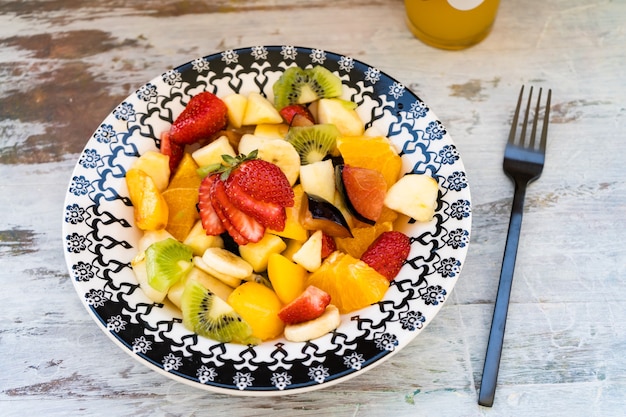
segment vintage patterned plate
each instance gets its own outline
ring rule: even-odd
[[[78,295],[101,329],[126,352],[151,368],[176,380],[213,391],[241,395],[276,395],[301,392],[325,387],[358,375],[389,358],[409,343],[435,316],[449,296],[458,278],[468,249],[471,224],[470,192],[461,158],[447,131],[425,103],[400,83],[375,68],[351,58],[322,50],[288,46],[268,46],[231,50],[200,58],[162,74],[140,88],[112,111],[89,140],[76,165],[67,191],[63,220],[63,240],[68,268]],[[411,237],[411,251],[408,261],[389,289],[382,302],[343,317],[341,326],[334,332],[307,343],[294,343],[279,339],[251,347],[234,344],[221,344],[187,331],[182,325],[180,313],[171,306],[151,303],[139,288],[129,265],[141,232],[134,226],[133,211],[124,181],[125,172],[139,155],[159,146],[159,133],[166,130],[192,95],[204,90],[223,96],[233,92],[262,91],[272,100],[272,84],[288,66],[308,67],[318,64],[325,66],[343,79],[345,97],[359,104],[358,111],[368,126],[387,134],[401,153],[405,172],[428,173],[437,178],[440,188],[440,201],[434,220],[426,224],[407,222],[400,227]]]

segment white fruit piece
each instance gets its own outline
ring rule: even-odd
[[[310,195],[314,195],[322,198],[332,203],[334,201],[335,191],[335,170],[331,160],[326,160],[300,166],[300,182],[302,185],[304,192]]]
[[[225,249],[224,248],[208,248],[204,253],[201,258],[204,263],[201,268],[217,278],[224,280],[242,280],[248,278],[253,272],[253,267],[246,261],[240,257]]]
[[[145,231],[138,241],[137,248],[139,253],[144,252],[148,247],[154,243],[171,238],[175,238],[171,234],[164,229],[160,229],[158,230],[149,230]]]
[[[266,142],[272,140],[276,140],[265,137],[258,136],[253,134],[244,134],[240,139],[238,146],[238,153],[241,154],[247,155],[253,151],[259,149],[262,144]]]
[[[283,121],[282,117],[271,102],[261,94],[256,92],[251,92],[247,98],[247,104],[242,123],[242,125],[248,125],[269,124],[276,123],[274,124],[282,123]]]
[[[281,253],[287,246],[285,242],[278,236],[266,233],[262,239],[258,242],[245,244],[239,247],[240,256],[252,266],[254,271],[258,273],[266,270],[267,268],[269,258],[272,253]]]
[[[184,240],[183,243],[192,249],[193,255],[198,256],[202,256],[206,250],[211,247],[218,247],[223,248],[224,244],[223,239],[218,235],[214,236],[205,234],[207,233],[202,226],[201,220],[198,220],[194,225],[187,236]]]
[[[137,280],[139,286],[147,297],[152,301],[157,303],[161,303],[166,298],[167,292],[158,291],[148,284],[148,276],[146,268],[145,252],[141,251],[131,262],[131,266]]]
[[[302,342],[318,338],[338,328],[341,323],[341,317],[338,308],[330,303],[326,308],[323,314],[318,318],[308,321],[296,324],[286,325],[284,329],[284,336],[288,341],[295,342]]]
[[[317,122],[321,124],[334,124],[343,136],[361,136],[364,132],[364,123],[356,111],[352,102],[336,98],[326,98],[318,100],[317,109]]]
[[[219,138],[201,148],[194,151],[191,155],[199,167],[222,163],[222,155],[237,156],[227,137],[225,136],[220,136]]]
[[[190,280],[194,280],[198,282],[206,288],[225,301],[226,301],[234,289],[220,280],[208,274],[197,267],[193,267],[189,273],[182,279],[170,287],[167,293],[167,298],[175,305],[179,308],[181,308],[181,299],[186,283]]]
[[[131,168],[139,169],[151,177],[159,191],[164,191],[168,186],[170,177],[169,156],[160,153],[156,151],[147,151],[138,158],[133,164]]]
[[[273,140],[269,140],[261,144],[258,150],[258,157],[263,160],[270,162],[278,166],[285,175],[291,186],[295,184],[300,174],[301,163],[300,156],[291,143],[281,139],[277,139]]]
[[[227,112],[229,123],[235,128],[239,128],[242,126],[248,100],[247,101],[247,97],[241,94],[231,94],[222,98],[227,108]]]
[[[421,222],[425,222],[430,221],[433,217],[437,206],[438,188],[437,180],[426,174],[407,174],[394,183],[387,192],[384,203],[387,207]]]
[[[292,260],[296,263],[302,266],[310,272],[314,272],[321,267],[322,260],[322,247],[323,235],[321,230],[316,230],[292,256]]]
[[[282,123],[278,124],[257,124],[254,131],[254,135],[261,137],[273,139],[284,139],[288,133],[289,127],[286,123]]]

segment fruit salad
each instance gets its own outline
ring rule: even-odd
[[[437,181],[425,174],[401,174],[402,160],[387,137],[364,127],[355,103],[342,98],[342,80],[321,66],[309,68],[289,67],[273,85],[273,102],[260,93],[235,94],[219,97],[207,91],[193,96],[169,129],[161,134],[159,150],[144,152],[125,174],[136,226],[143,231],[137,254],[130,264],[145,295],[158,304],[168,302],[180,309],[185,328],[220,342],[251,344],[282,337],[295,343],[315,339],[339,327],[343,315],[380,301],[410,254],[410,238],[393,227],[400,215],[427,222],[434,216],[438,193]]]

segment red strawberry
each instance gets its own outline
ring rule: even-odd
[[[404,233],[397,231],[388,231],[382,233],[369,247],[361,256],[361,260],[391,281],[395,278],[408,256],[410,251],[410,239]]]
[[[189,102],[181,114],[175,120],[169,131],[172,141],[182,145],[187,144],[192,144],[202,139],[210,137],[225,127],[228,121],[226,105],[220,98],[209,92],[201,92],[191,98]]]
[[[248,194],[235,182],[230,178],[225,182],[226,194],[233,205],[256,220],[262,225],[277,231],[281,231],[285,228],[286,215],[285,208],[277,204],[260,201],[252,197]]]
[[[161,134],[160,152],[165,155],[169,156],[169,162],[170,172],[173,174],[178,166],[184,155],[184,146],[177,143],[171,141],[170,133],[166,131]]]
[[[220,180],[216,180],[212,185],[211,190],[211,199],[214,209],[222,221],[222,223],[233,239],[240,245],[244,245],[251,242],[257,242],[263,238],[266,229],[252,217],[247,215],[232,204],[227,195],[225,189],[224,181]]]
[[[322,315],[330,302],[331,296],[323,290],[311,285],[306,288],[304,292],[291,302],[285,306],[279,311],[278,316],[285,324],[295,324],[315,319]]]
[[[230,174],[229,179],[240,187],[254,199],[279,205],[283,207],[292,207],[294,204],[294,192],[287,178],[278,166],[270,162],[259,159],[252,159],[241,162]]]
[[[333,237],[323,232],[322,237],[322,249],[321,256],[323,260],[327,257],[336,250],[337,250],[337,247]]]
[[[199,189],[199,198],[198,205],[199,213],[203,228],[205,229],[207,235],[218,235],[224,232],[225,229],[220,218],[213,207],[211,199],[211,189],[215,181],[219,180],[219,175],[213,174],[214,175],[209,175],[203,179]]]
[[[311,125],[315,124],[315,120],[312,114],[309,109],[305,106],[300,104],[292,104],[283,108],[279,112],[283,119],[288,125],[293,126],[304,126]]]

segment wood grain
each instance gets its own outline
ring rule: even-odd
[[[0,414],[4,416],[42,415],[51,416],[81,415],[186,416],[196,415],[279,416],[621,416],[626,402],[626,326],[626,254],[625,109],[626,85],[624,81],[626,3],[615,1],[553,0],[503,1],[492,33],[483,43],[462,52],[439,51],[419,43],[405,28],[403,2],[396,0],[330,2],[315,0],[303,4],[289,0],[96,2],[56,0],[0,3],[0,280],[4,285],[0,295],[0,359]],[[474,219],[470,251],[457,287],[439,315],[408,347],[371,371],[336,386],[310,393],[274,398],[238,398],[205,392],[165,378],[130,358],[99,330],[76,296],[63,259],[61,227],[65,191],[79,153],[97,124],[128,94],[163,71],[198,57],[226,49],[265,44],[288,44],[325,49],[354,57],[386,72],[416,92],[442,120],[462,154],[472,189]],[[552,88],[554,102],[546,165],[541,179],[529,187],[496,401],[492,410],[476,404],[512,195],[512,184],[501,171],[501,157],[519,85],[532,84]]]

